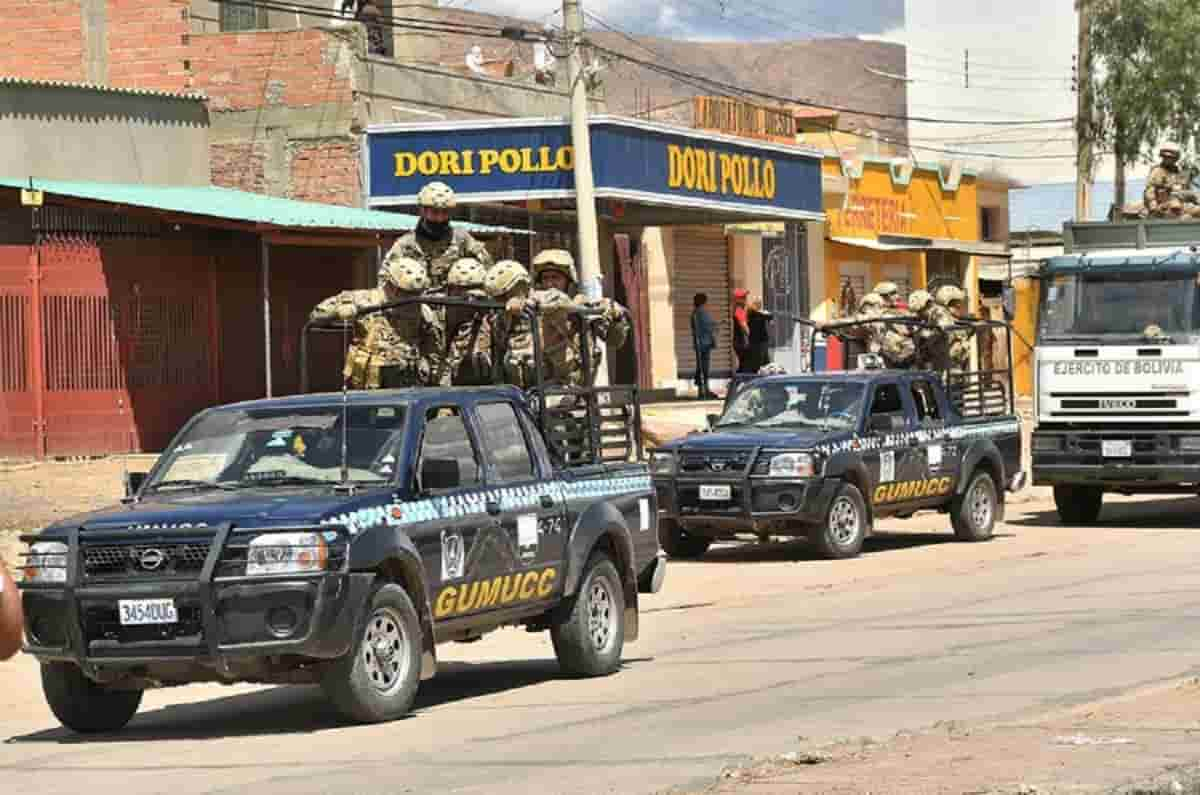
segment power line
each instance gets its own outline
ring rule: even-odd
[[[380,15],[375,23],[391,28],[433,33],[442,33],[498,39],[507,38],[498,27],[473,23],[453,22],[424,18],[400,17],[392,15]],[[345,21],[348,17],[324,7],[314,6],[288,0],[213,0],[220,5],[254,8],[260,8],[288,13],[297,13],[316,18],[338,21]]]
[[[591,42],[593,48],[611,57],[636,64],[646,69],[679,79],[685,78],[699,81],[727,92],[732,92],[780,103],[797,105],[880,119],[969,126],[1013,126],[1030,123],[1035,120],[1026,119],[1021,122],[1009,120],[947,119],[934,117],[893,114],[791,97],[786,97],[751,88],[738,86],[701,75],[697,75],[624,54]],[[1052,123],[1072,121],[1071,117],[1036,120],[1045,123]]]

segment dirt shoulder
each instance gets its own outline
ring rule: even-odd
[[[752,793],[756,795],[879,795],[883,793],[921,793],[925,795],[990,795],[1090,793],[1156,794],[1161,793],[1200,793],[1200,678],[1161,685],[1099,702],[1019,720],[981,724],[945,722],[919,732],[906,732],[880,742],[865,738],[845,740],[824,747],[808,747],[800,737],[796,751],[724,771],[720,780],[704,790],[684,790],[693,793]]]

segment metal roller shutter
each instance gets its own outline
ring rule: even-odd
[[[693,299],[696,293],[705,292],[708,297],[707,309],[717,324],[717,345],[710,360],[713,377],[733,371],[731,299],[727,241],[722,227],[690,227],[676,229],[674,236],[674,273],[672,289],[678,378],[690,380],[695,374],[696,359],[691,336],[690,316],[694,306]]]

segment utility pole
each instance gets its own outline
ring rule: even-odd
[[[1090,50],[1090,0],[1074,0],[1078,16],[1077,63],[1078,67],[1076,128],[1077,142],[1076,221],[1086,221],[1090,217],[1091,205],[1091,185],[1093,169],[1092,130],[1092,68]]]
[[[588,123],[588,94],[582,59],[582,41],[584,30],[583,12],[579,0],[563,0],[564,31],[568,48],[568,73],[570,96],[570,117],[576,199],[577,233],[579,249],[579,277],[583,294],[590,299],[600,298],[602,292],[597,217]],[[607,368],[604,353],[604,346],[600,345],[601,355],[596,364],[595,384],[602,387],[608,385]]]

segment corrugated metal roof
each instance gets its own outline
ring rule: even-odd
[[[31,187],[51,194],[241,222],[291,228],[332,229],[379,232],[401,232],[413,229],[419,220],[417,216],[281,198],[211,186],[163,186],[121,183],[69,182],[33,178]],[[454,226],[470,231],[527,234],[523,231],[456,221]],[[12,188],[30,188],[31,180],[0,177],[0,186]]]
[[[201,92],[186,92],[180,93],[155,90],[103,85],[83,82],[54,81],[31,79],[15,76],[0,75],[0,85],[16,85],[36,87],[64,88],[90,90],[99,92],[194,101],[207,101],[206,95]]]

